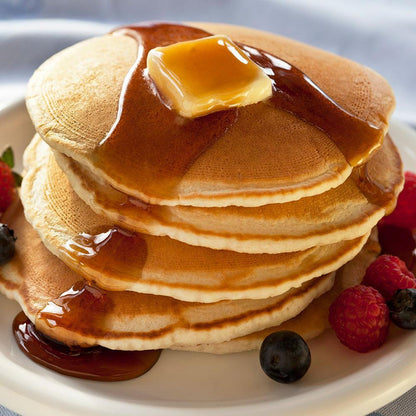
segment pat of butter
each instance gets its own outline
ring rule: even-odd
[[[266,99],[272,95],[272,81],[259,66],[254,63],[247,55],[226,36],[218,35],[195,40],[182,42],[163,47],[155,48],[148,52],[147,63],[148,74],[152,79],[166,104],[174,109],[183,117],[192,118],[233,107],[253,104]]]

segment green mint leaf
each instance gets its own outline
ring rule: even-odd
[[[0,159],[4,162],[11,168],[15,167],[14,166],[14,157],[12,148],[10,146],[6,148],[2,154]]]
[[[22,180],[23,179],[21,175],[15,172],[12,172],[13,177],[14,179],[15,185],[16,187],[20,187],[21,186]]]

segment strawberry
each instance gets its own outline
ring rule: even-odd
[[[15,192],[14,185],[14,179],[10,167],[4,162],[0,160],[0,212],[4,212],[8,207],[11,203],[14,197]]]
[[[15,187],[20,186],[21,180],[21,176],[12,171],[12,169],[14,166],[14,158],[12,150],[9,146],[3,153],[0,158],[0,213],[4,212],[9,206],[13,200],[15,195]]]

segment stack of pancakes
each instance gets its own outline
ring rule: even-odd
[[[121,146],[108,139],[120,123],[120,113],[132,68],[147,60],[135,62],[139,50],[136,39],[118,33],[87,40],[55,55],[38,69],[28,86],[27,105],[37,133],[24,154],[25,176],[21,190],[21,205],[8,212],[4,219],[18,235],[16,256],[1,269],[0,288],[7,296],[16,299],[41,332],[70,345],[102,345],[113,349],[136,350],[167,348],[225,353],[257,348],[267,334],[281,328],[294,330],[309,339],[326,329],[328,305],[343,288],[359,283],[366,267],[377,253],[377,243],[368,237],[379,220],[393,209],[403,181],[401,162],[396,148],[386,133],[394,99],[389,86],[380,76],[355,63],[287,39],[245,28],[215,24],[194,24],[210,33],[228,35],[233,40],[264,50],[295,65],[349,114],[378,128],[379,143],[367,140],[345,154],[326,132],[290,113],[262,103],[239,108],[238,116],[222,134],[181,171],[174,163],[192,144],[172,138],[173,145],[166,150],[166,141],[159,141],[159,124],[165,123],[163,110],[155,107],[148,114],[137,112],[141,125],[153,123],[152,141]],[[98,301],[90,300],[67,304],[88,282],[105,298],[105,307]],[[216,118],[229,116],[223,112],[201,118],[202,130],[218,124]],[[186,130],[188,123],[174,114],[172,120]],[[169,34],[167,43],[183,40],[176,32]]]

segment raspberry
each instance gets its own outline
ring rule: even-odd
[[[395,256],[389,255],[382,255],[375,260],[368,268],[362,282],[363,285],[374,287],[376,289],[382,294],[386,301],[389,301],[398,289],[416,288],[416,279],[413,273],[407,269],[406,265],[402,260]]]
[[[389,324],[389,310],[381,294],[375,289],[367,286],[357,285],[343,291],[335,300],[331,305],[329,311],[329,320],[330,324],[340,341],[345,345],[351,349],[360,352],[367,352],[381,346],[385,341],[387,337]]]
[[[13,174],[11,168],[4,162],[0,160],[0,212],[4,212],[8,208],[12,201],[14,197],[15,193],[15,182]]]
[[[386,224],[395,225],[399,227],[412,229],[416,227],[416,174],[412,172],[405,172],[405,180],[404,187],[398,198],[397,204],[395,210],[381,221],[381,224]]]

